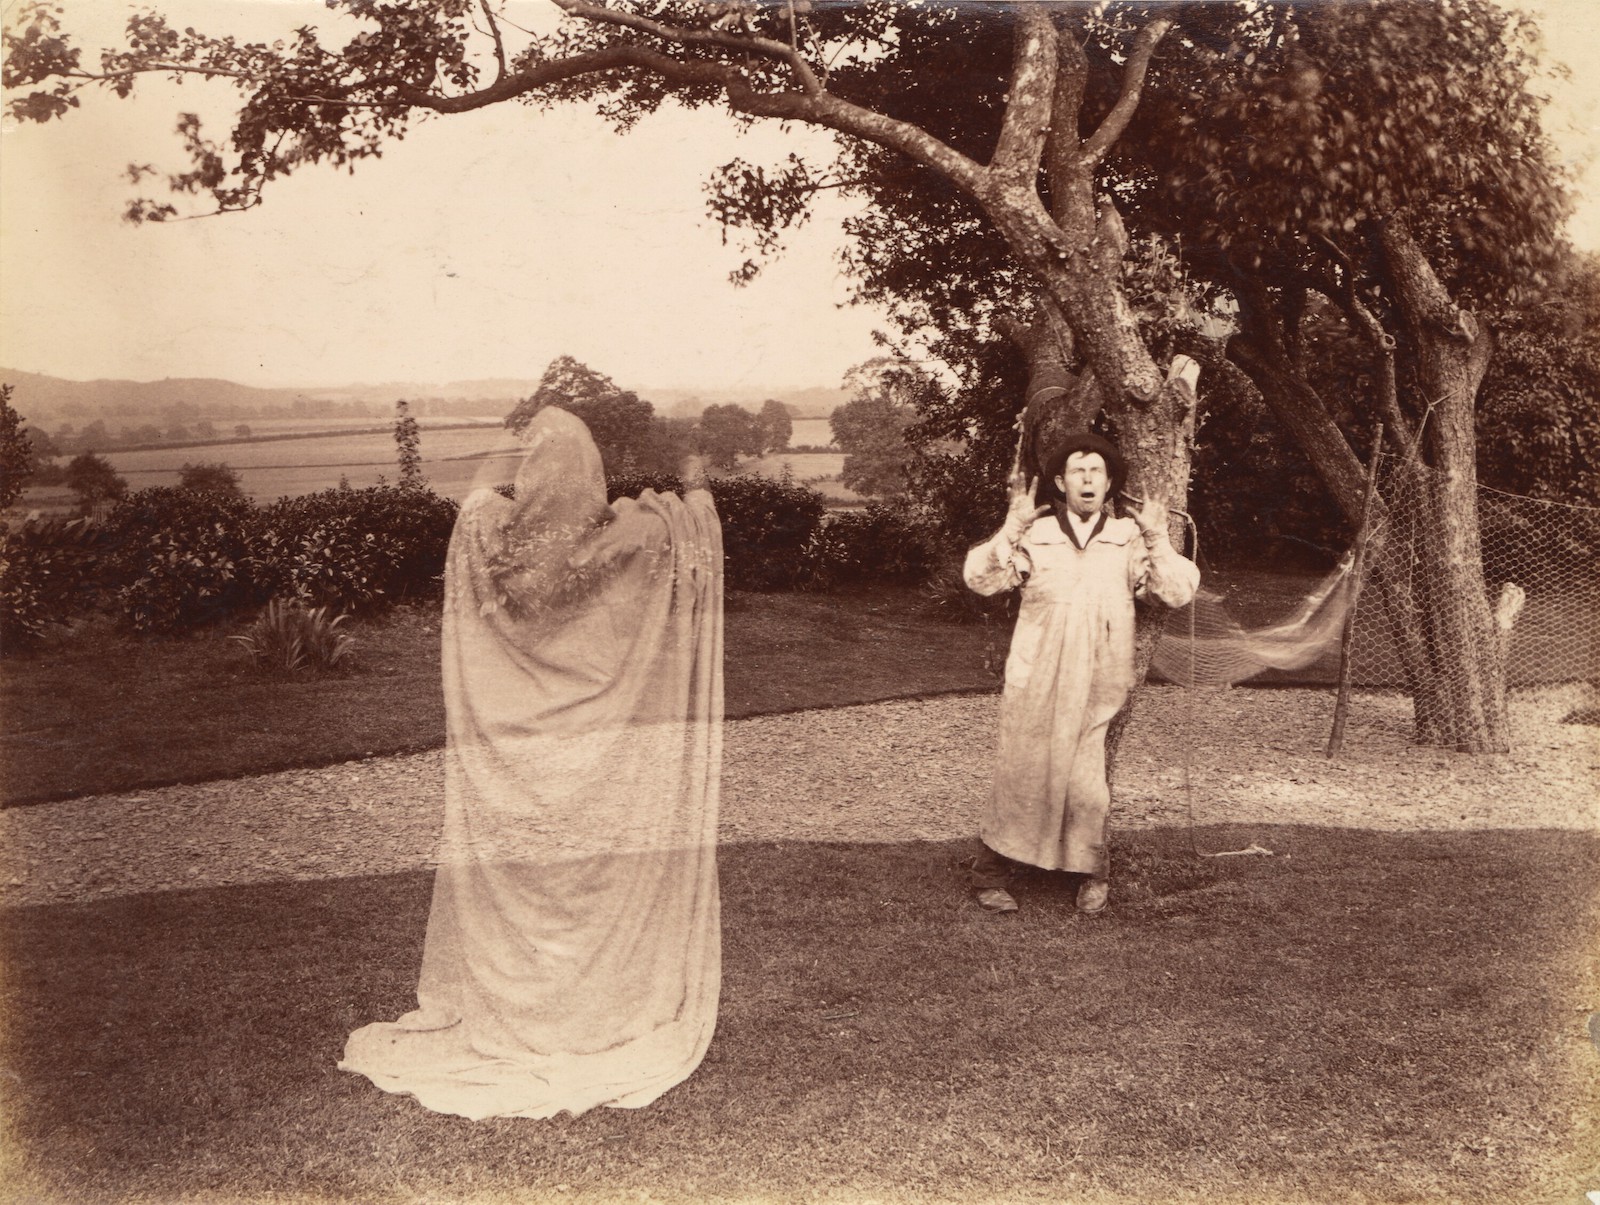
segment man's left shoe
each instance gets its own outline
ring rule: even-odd
[[[1009,892],[1001,888],[988,888],[978,892],[976,898],[980,906],[987,911],[995,913],[1010,913],[1018,911],[1018,905]]]
[[[1076,905],[1079,912],[1088,915],[1094,915],[1103,912],[1107,905],[1109,894],[1109,884],[1107,880],[1099,878],[1091,878],[1084,881],[1079,887],[1076,898]]]

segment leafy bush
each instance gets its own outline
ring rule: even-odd
[[[923,587],[923,594],[927,601],[945,617],[954,622],[996,624],[1008,629],[1015,619],[1019,609],[1020,592],[1013,590],[990,596],[979,595],[967,586],[963,574],[964,555],[952,556],[939,557]]]
[[[354,610],[368,609],[382,601],[438,596],[441,588],[444,563],[458,504],[428,490],[379,485],[356,490],[334,489],[280,500],[261,512],[258,546],[259,575],[266,594],[292,594],[313,603]]]
[[[339,668],[350,660],[355,639],[338,628],[349,618],[345,613],[331,618],[326,607],[309,608],[297,600],[273,599],[245,633],[233,635],[230,639],[241,644],[259,667],[266,671],[288,674],[309,670],[327,671]]]
[[[909,506],[873,503],[861,510],[831,513],[820,524],[808,550],[810,569],[807,585],[818,590],[879,582],[922,584],[933,574],[937,551],[930,520],[915,514]]]
[[[69,620],[92,605],[96,592],[96,571],[103,559],[105,538],[103,527],[86,518],[32,520],[4,530],[0,545],[0,653],[20,652],[37,644],[50,625]]]
[[[363,529],[351,515],[332,513],[315,517],[303,525],[284,527],[264,523],[255,543],[252,570],[259,588],[271,594],[291,596],[310,606],[335,606],[343,610],[375,610],[386,600],[384,584],[393,574],[396,551],[393,541]]]
[[[211,492],[199,492],[173,487],[157,487],[136,492],[117,504],[105,521],[109,552],[102,578],[124,622],[137,631],[167,632],[212,622],[258,598],[252,574],[252,540],[255,509],[247,499]]]
[[[807,551],[825,511],[823,497],[817,491],[794,483],[787,473],[778,480],[753,475],[713,478],[708,484],[721,520],[725,560],[725,582],[730,589],[765,591],[792,589],[806,582],[810,569]]]
[[[173,631],[205,623],[273,596],[294,596],[309,605],[359,613],[401,598],[437,595],[457,505],[425,490],[380,486],[357,490],[330,489],[257,508],[246,499],[225,494],[164,487],[140,491],[115,507],[106,524],[113,550],[102,575],[127,624],[140,631]]]
[[[632,472],[608,475],[606,479],[607,497],[609,503],[623,497],[636,498],[646,490],[653,490],[659,493],[682,493],[682,481],[677,474]]]

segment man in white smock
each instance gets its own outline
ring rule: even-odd
[[[1110,795],[1106,772],[1105,740],[1108,724],[1125,703],[1134,679],[1135,598],[1152,597],[1174,608],[1190,602],[1199,584],[1199,569],[1170,545],[1165,503],[1152,498],[1123,517],[1113,517],[1107,502],[1125,481],[1123,458],[1108,441],[1085,431],[1066,437],[1042,465],[1058,500],[1038,504],[1039,480],[1027,481],[1019,460],[1012,471],[1007,519],[993,538],[969,551],[963,568],[966,584],[981,595],[1022,587],[1021,607],[1007,659],[993,784],[981,825],[982,846],[971,873],[979,904],[990,911],[1013,912],[1018,906],[1009,889],[1014,863],[1080,874],[1076,906],[1088,915],[1104,910],[1109,893],[1105,834]]]

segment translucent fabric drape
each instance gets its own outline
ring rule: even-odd
[[[581,421],[550,407],[530,423],[514,501],[480,490],[463,504],[448,556],[442,636],[447,728],[445,824],[414,1012],[352,1033],[341,1066],[437,1111],[472,1117],[576,1114],[598,1105],[641,1107],[687,1077],[702,1060],[714,1028],[720,980],[719,904],[714,860],[723,715],[721,532],[709,494],[645,495],[607,507],[599,455]]]

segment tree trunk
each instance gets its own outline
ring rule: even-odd
[[[1470,316],[1457,310],[1402,227],[1384,241],[1407,323],[1407,347],[1414,349],[1414,377],[1422,394],[1424,464],[1409,458],[1386,482],[1376,515],[1382,529],[1373,549],[1372,576],[1414,707],[1415,742],[1473,751],[1502,751],[1508,747],[1505,702],[1505,622],[1492,613],[1483,581],[1478,536],[1473,415],[1477,389],[1489,359],[1489,341]],[[1229,343],[1229,358],[1250,376],[1268,407],[1301,446],[1340,507],[1354,523],[1359,515],[1360,464],[1314,388],[1290,367],[1264,312],[1246,312],[1246,330]]]
[[[1410,374],[1418,392],[1428,466],[1410,469],[1412,499],[1422,519],[1412,551],[1422,595],[1420,613],[1430,670],[1415,701],[1417,741],[1470,752],[1505,752],[1510,746],[1503,629],[1490,602],[1483,573],[1478,514],[1474,417],[1477,394],[1491,355],[1491,340],[1472,314],[1455,305],[1403,224],[1393,220],[1382,229],[1381,243],[1411,350]]]

